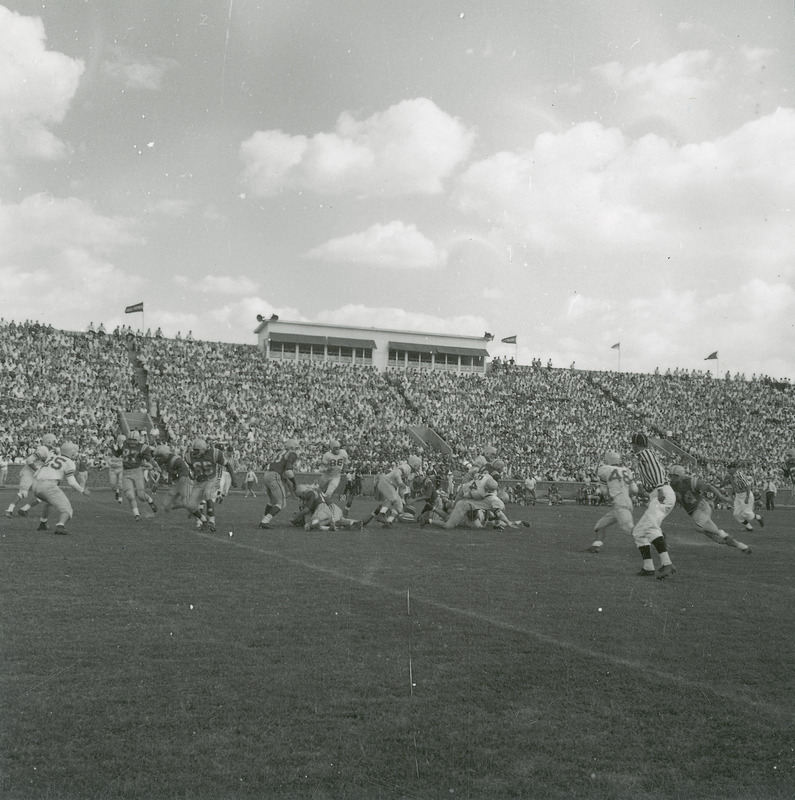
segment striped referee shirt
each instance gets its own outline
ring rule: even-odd
[[[732,475],[730,475],[730,480],[733,491],[737,494],[746,492],[751,487],[751,481],[748,476],[738,470]]]
[[[636,453],[638,465],[638,473],[640,477],[643,488],[648,492],[652,491],[664,485],[668,484],[667,472],[657,455],[650,449],[645,449]]]

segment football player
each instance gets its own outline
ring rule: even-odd
[[[622,465],[622,457],[618,452],[608,451],[604,457],[604,463],[597,469],[597,477],[599,481],[599,493],[611,504],[611,508],[594,524],[594,540],[586,552],[598,554],[604,543],[604,532],[615,523],[627,534],[631,534],[634,524],[632,496],[638,494],[638,486],[630,469]]]
[[[685,468],[680,465],[675,465],[669,468],[670,483],[676,495],[677,504],[691,517],[696,528],[717,543],[736,548],[745,554],[751,554],[751,548],[745,544],[736,540],[718,527],[712,519],[713,507],[705,495],[712,494],[720,501],[729,505],[729,498],[724,496],[720,490],[697,476],[687,474]]]
[[[154,458],[153,449],[148,445],[141,441],[141,435],[137,430],[133,430],[125,440],[112,451],[114,455],[120,456],[122,460],[122,487],[123,493],[129,504],[135,521],[140,521],[141,517],[138,504],[139,500],[147,503],[155,514],[157,510],[157,506],[154,500],[145,490],[144,466],[149,464]]]
[[[19,475],[19,484],[17,494],[8,507],[5,513],[6,517],[12,517],[17,503],[25,503],[17,512],[20,516],[27,516],[27,512],[32,506],[39,502],[35,495],[31,495],[31,502],[27,502],[34,480],[35,475],[51,455],[51,448],[56,449],[57,440],[54,434],[48,433],[43,436],[40,444],[30,451],[25,459]]]
[[[219,484],[221,471],[226,470],[231,474],[232,468],[223,452],[219,449],[211,446],[203,438],[196,438],[193,442],[185,460],[190,467],[193,478],[193,483],[190,490],[187,506],[189,513],[197,517],[197,527],[205,527],[212,532],[216,531],[216,523],[214,507]],[[202,504],[206,509],[206,514],[201,510]]]
[[[287,489],[294,493],[296,485],[295,474],[298,458],[299,443],[296,439],[292,438],[284,441],[284,447],[267,466],[266,470],[263,476],[263,486],[269,501],[266,505],[264,514],[259,524],[260,529],[272,529],[272,519],[286,506],[287,494]]]
[[[76,471],[75,461],[78,457],[78,446],[71,442],[66,442],[61,446],[59,454],[51,455],[37,472],[32,488],[35,495],[43,504],[38,530],[46,531],[50,506],[58,512],[58,518],[54,532],[63,535],[68,533],[65,527],[66,523],[74,515],[71,503],[59,485],[59,481],[64,480],[75,490],[87,497],[90,493],[89,489],[81,487],[75,475]]]

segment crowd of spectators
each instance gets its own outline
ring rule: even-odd
[[[644,374],[541,368],[540,360],[528,367],[505,363],[485,375],[424,370],[387,370],[318,361],[264,360],[253,346],[137,334],[118,328],[108,335],[98,327],[82,333],[63,332],[37,323],[0,323],[0,379],[5,412],[0,430],[0,456],[17,463],[45,431],[77,442],[95,463],[106,456],[118,427],[118,411],[147,409],[152,412],[162,437],[182,449],[198,436],[228,446],[240,470],[263,470],[288,437],[301,441],[303,471],[315,472],[331,438],[341,440],[359,474],[376,474],[421,448],[410,428],[427,425],[452,447],[451,455],[424,454],[441,476],[456,472],[492,444],[506,463],[506,476],[521,480],[530,475],[547,482],[591,481],[606,449],[628,452],[631,433],[641,428],[667,439],[692,456],[704,476],[721,475],[728,460],[739,460],[759,481],[782,462],[795,421],[795,394],[790,384],[765,380],[714,379],[699,373]]]
[[[20,463],[46,432],[55,432],[63,440],[74,440],[88,455],[100,457],[118,431],[118,409],[130,409],[141,402],[140,393],[135,389],[126,348],[122,340],[112,336],[61,331],[30,321],[19,324],[0,320],[0,390],[3,412],[0,418],[0,452],[9,463]]]

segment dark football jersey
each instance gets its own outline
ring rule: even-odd
[[[124,470],[130,470],[140,468],[151,459],[153,454],[151,448],[147,445],[143,443],[128,439],[123,444],[120,451],[116,453],[121,456]]]
[[[282,477],[287,470],[294,470],[297,460],[297,454],[293,451],[286,450],[279,453],[267,466],[267,471],[275,472]]]

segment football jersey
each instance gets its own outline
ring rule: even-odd
[[[698,478],[694,476],[671,476],[670,481],[671,486],[675,492],[677,501],[687,513],[691,514],[696,508],[704,496],[698,485]]]
[[[323,455],[321,462],[321,471],[327,476],[331,477],[340,475],[349,458],[346,450],[340,449],[336,455],[330,450]]]
[[[608,497],[615,502],[618,498],[630,500],[630,488],[634,481],[634,477],[632,471],[626,466],[602,464],[597,471],[597,477],[602,487],[604,487]]]
[[[226,460],[222,451],[211,447],[202,453],[197,455],[189,454],[187,461],[193,472],[194,481],[203,482],[218,477],[220,473],[218,470],[223,468]]]
[[[123,469],[130,470],[140,468],[153,457],[153,450],[146,444],[129,439],[123,443],[121,448],[114,451],[114,453],[120,455],[122,459]]]
[[[182,478],[187,478],[191,477],[191,472],[190,467],[183,457],[177,454],[172,454],[163,465],[164,469],[173,483]]]
[[[51,480],[58,481],[66,479],[70,476],[74,476],[76,470],[76,466],[73,460],[62,455],[53,455],[46,462],[38,471],[36,476],[37,480]]]
[[[267,471],[274,472],[282,476],[287,471],[294,470],[298,459],[297,453],[289,450],[284,450],[277,454],[276,458],[267,465]]]

